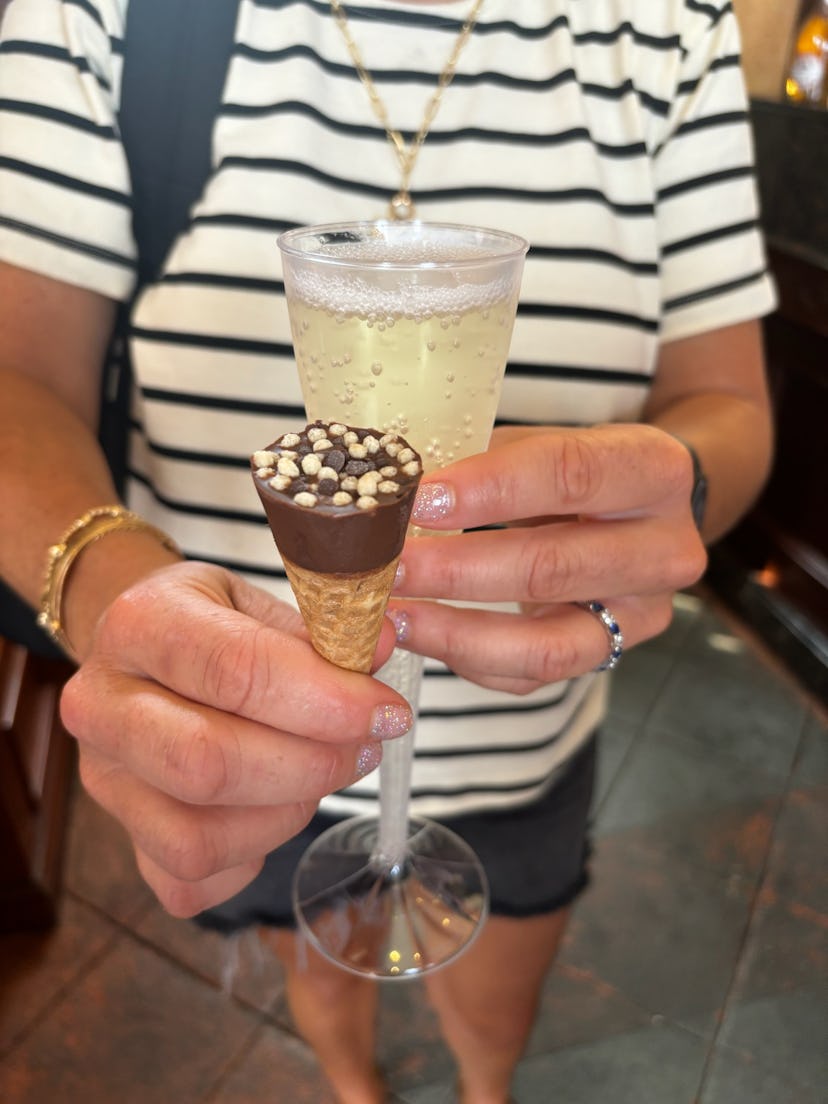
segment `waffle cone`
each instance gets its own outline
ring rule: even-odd
[[[399,556],[389,563],[371,571],[354,573],[328,574],[312,571],[297,565],[283,557],[283,563],[296,600],[316,651],[337,666],[366,673],[371,667],[387,603],[395,577]]]

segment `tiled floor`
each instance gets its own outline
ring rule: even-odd
[[[615,676],[613,721],[604,738],[596,816],[595,881],[579,905],[562,955],[546,985],[540,1019],[514,1085],[518,1104],[824,1104],[828,1099],[828,883],[825,860],[828,819],[828,727],[817,707],[710,603],[682,595],[670,633],[630,654]],[[61,923],[49,937],[10,936],[0,940],[0,1102],[10,1104],[331,1104],[312,1057],[290,1028],[278,968],[258,956],[253,940],[240,943],[232,996],[221,985],[227,947],[219,939],[164,916],[134,872],[129,848],[111,822],[80,794],[74,810]],[[453,1070],[416,981],[385,986],[380,1056],[398,1100],[407,1104],[449,1104]]]

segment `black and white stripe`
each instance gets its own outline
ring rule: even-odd
[[[754,317],[773,303],[758,232],[756,196],[735,18],[726,0],[487,0],[413,173],[412,188],[422,218],[495,226],[522,234],[532,242],[499,418],[514,422],[572,424],[639,417],[661,343]],[[248,452],[305,419],[291,346],[276,237],[287,228],[306,223],[381,216],[399,184],[397,163],[348,55],[326,0],[242,0],[232,60],[214,133],[213,174],[159,280],[143,292],[134,314],[133,351],[138,374],[131,439],[131,504],[171,533],[190,553],[233,568],[284,596],[288,590],[246,469]],[[135,278],[135,250],[130,228],[130,181],[117,126],[126,0],[14,0],[0,40],[0,257],[121,299],[129,297]],[[513,804],[540,795],[557,767],[601,719],[603,683],[582,679],[517,701],[427,669],[414,778],[415,806],[427,814]],[[347,5],[352,30],[397,128],[410,140],[469,6],[464,0],[419,6],[390,0],[361,0]],[[370,777],[328,804],[345,812],[370,806],[377,782]]]

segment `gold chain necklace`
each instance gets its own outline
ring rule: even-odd
[[[341,0],[329,0],[332,11],[360,80],[367,92],[374,112],[384,129],[387,137],[395,152],[400,166],[400,188],[390,201],[389,208],[390,217],[396,220],[407,220],[414,217],[415,209],[409,190],[411,177],[421,149],[432,124],[439,110],[443,95],[453,79],[461,53],[475,26],[484,0],[475,0],[469,15],[463,24],[448,60],[438,80],[437,86],[429,101],[421,124],[410,145],[406,146],[400,131],[392,128],[385,105],[379,95],[373,79],[366,68],[359,50],[351,34],[345,11]]]

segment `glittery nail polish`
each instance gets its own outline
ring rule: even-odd
[[[388,704],[379,706],[374,711],[371,735],[380,740],[391,739],[401,736],[411,728],[413,723],[413,716],[410,708],[406,705]]]
[[[380,743],[375,742],[363,745],[358,754],[355,765],[358,777],[361,778],[368,774],[378,767],[382,758],[382,749]]]
[[[455,504],[454,492],[450,486],[439,483],[421,484],[417,494],[412,512],[412,517],[419,522],[433,522],[443,519],[451,513]]]
[[[394,622],[397,644],[403,644],[408,638],[410,632],[411,622],[409,613],[405,610],[393,609],[386,610],[387,616]]]

